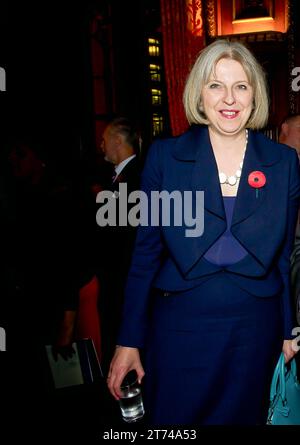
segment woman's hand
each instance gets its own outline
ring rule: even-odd
[[[295,355],[296,354],[296,350],[293,347],[293,340],[284,340],[282,351],[284,355],[285,359],[285,363],[286,363],[292,359]]]
[[[139,350],[135,348],[121,346],[117,346],[114,356],[111,362],[107,380],[109,390],[115,399],[119,400],[121,396],[121,392],[120,387],[123,380],[127,373],[132,370],[136,370],[137,374],[138,381],[140,384],[142,379],[145,374],[141,363],[140,358]]]

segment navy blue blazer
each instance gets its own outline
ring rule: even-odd
[[[224,272],[239,286],[255,296],[267,298],[282,293],[285,338],[292,338],[291,331],[294,322],[290,294],[290,257],[293,245],[300,193],[300,182],[299,163],[296,151],[282,144],[277,144],[260,133],[249,130],[248,144],[246,152],[232,219],[231,232],[248,253],[243,259],[234,264],[224,267],[217,266],[205,260],[204,254],[226,229],[226,218],[217,166],[210,141],[207,127],[193,126],[180,137],[155,141],[150,149],[142,176],[142,190],[150,196],[151,191],[204,191],[204,233],[198,237],[185,237],[186,225],[178,226],[139,227],[126,288],[123,319],[117,344],[134,347],[143,347],[147,330],[149,302],[152,287],[174,292],[195,287],[215,273]],[[261,171],[266,176],[266,184],[257,191],[248,184],[248,175],[254,171]]]

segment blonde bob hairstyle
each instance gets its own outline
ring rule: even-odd
[[[264,128],[268,120],[268,116],[269,104],[265,74],[261,66],[250,51],[242,44],[238,42],[233,42],[223,39],[219,39],[202,50],[199,55],[187,79],[183,96],[183,101],[187,119],[190,124],[209,124],[201,105],[201,96],[204,86],[211,80],[211,76],[215,71],[216,64],[220,59],[225,58],[235,60],[241,64],[253,89],[253,109],[246,126],[247,128],[256,129]]]

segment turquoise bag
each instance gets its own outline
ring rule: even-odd
[[[300,425],[300,385],[297,376],[296,362],[294,357],[290,362],[290,368],[286,366],[283,353],[282,352],[276,366],[272,380],[270,394],[270,401],[267,424],[270,425]]]

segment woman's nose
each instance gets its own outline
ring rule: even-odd
[[[224,94],[224,96],[223,100],[226,104],[231,105],[234,103],[235,103],[235,98],[233,92],[231,88],[226,88]]]

